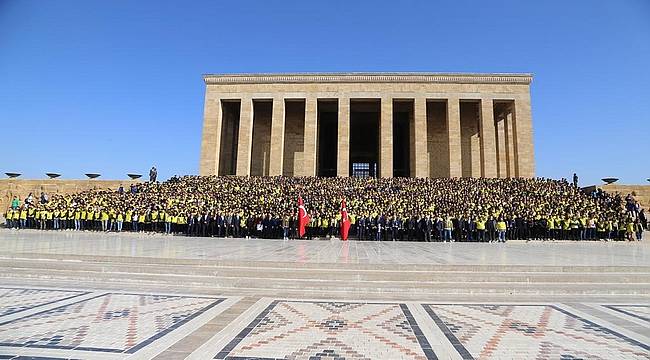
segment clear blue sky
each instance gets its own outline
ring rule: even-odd
[[[101,172],[104,178],[124,178],[127,172],[147,173],[153,163],[163,178],[176,174],[192,174],[198,171],[204,88],[201,75],[205,73],[240,72],[367,71],[515,72],[531,72],[535,76],[532,87],[534,137],[538,176],[558,178],[579,174],[583,184],[596,182],[604,176],[616,176],[626,183],[644,183],[649,176],[650,72],[650,0],[582,1],[317,1],[20,1],[0,0],[0,129],[2,136],[0,172],[16,171],[35,179],[50,171],[62,172],[66,178],[81,178],[85,172]]]

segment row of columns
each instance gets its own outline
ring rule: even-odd
[[[514,112],[506,115],[495,124],[493,98],[484,98],[480,100],[479,123],[481,176],[486,177],[524,176],[529,177],[534,175],[534,168],[532,162],[532,132],[530,120],[530,101],[514,101]],[[418,97],[413,99],[414,107],[413,128],[411,146],[414,146],[412,165],[416,166],[411,173],[416,177],[428,177],[429,171],[427,120],[427,98]],[[447,100],[446,130],[449,177],[462,177],[461,144],[460,98],[450,96]],[[243,176],[250,175],[253,134],[253,98],[244,96],[241,100],[240,119],[237,152],[236,175]],[[318,98],[309,96],[305,101],[304,149],[302,172],[295,175],[310,176],[317,176]],[[389,97],[381,97],[379,160],[379,177],[393,177],[393,99]],[[269,176],[282,175],[284,154],[285,112],[285,101],[283,97],[278,96],[273,98],[271,130]],[[215,149],[209,152],[214,156],[202,156],[202,172],[218,173],[222,110],[218,103],[206,99],[204,132],[213,130],[216,135],[216,140],[206,145],[206,136],[202,146]],[[338,120],[337,176],[349,176],[350,126],[350,97],[340,97],[338,101]],[[214,117],[217,124],[208,124],[208,117]],[[208,164],[213,157],[216,168]],[[524,161],[518,161],[522,156]]]

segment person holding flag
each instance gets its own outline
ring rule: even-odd
[[[349,227],[350,229],[351,224],[346,207],[345,200],[345,199],[342,200],[341,209],[341,221],[340,226],[341,240],[346,241],[347,241],[348,237]]]
[[[298,203],[298,234],[301,239],[304,235],[305,233],[305,228],[308,223],[309,225],[310,219],[310,218],[306,211],[302,197],[299,194]]]

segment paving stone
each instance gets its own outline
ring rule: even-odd
[[[5,246],[0,258],[7,265],[0,279],[0,358],[27,357],[61,359],[211,359],[433,359],[437,358],[532,359],[650,359],[647,328],[650,305],[646,292],[649,246],[644,243],[567,243],[447,244],[253,240],[237,239],[200,239],[157,236],[37,233],[0,231]],[[267,266],[256,270],[265,276],[274,271],[294,288],[276,288],[261,296],[256,289],[218,287],[216,271],[231,267],[236,282],[238,269],[255,270],[261,261]],[[332,272],[331,281],[335,284],[337,271],[371,277],[385,275],[385,282],[378,278],[376,292],[358,287],[352,279],[338,291],[304,287],[297,277],[309,273],[315,284],[322,273]],[[489,276],[497,277],[520,271],[547,277],[541,284],[512,278],[530,291],[524,295],[490,292]],[[425,279],[437,269],[450,276],[467,276],[466,280],[484,279],[472,285],[457,278],[445,285],[459,293],[426,293]],[[417,279],[393,292],[385,292],[378,284],[402,281],[398,274]],[[572,291],[599,280],[600,293],[575,295]],[[52,276],[55,272],[93,274],[81,279]],[[168,280],[154,283],[142,275],[144,270]],[[32,277],[36,268],[18,267],[30,263],[41,265],[42,276]],[[540,293],[555,276],[554,295]],[[641,293],[616,294],[616,288],[639,288]],[[186,281],[194,276],[204,276],[209,280],[202,284]],[[554,267],[551,275],[543,274],[548,267]],[[269,278],[262,278],[259,283],[270,283]],[[470,294],[468,288],[483,292]],[[197,272],[188,277],[182,272]],[[474,277],[473,272],[489,278]],[[167,274],[176,271],[181,277]]]

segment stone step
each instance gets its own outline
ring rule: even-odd
[[[127,279],[119,279],[115,280],[105,279],[98,281],[90,279],[85,281],[80,281],[76,279],[44,279],[17,277],[13,278],[6,274],[0,277],[0,281],[7,286],[24,287],[27,280],[31,286],[46,288],[60,288],[78,290],[143,292],[187,295],[188,294],[201,294],[205,296],[260,296],[288,298],[334,299],[368,301],[372,300],[383,301],[454,302],[468,302],[468,294],[420,293],[399,292],[389,293],[377,293],[347,292],[332,290],[325,293],[319,290],[301,289],[297,290],[287,289],[281,290],[277,289],[217,288],[210,285],[194,285],[178,283],[172,285],[156,283],[134,282]],[[557,293],[551,294],[530,294],[510,293],[504,293],[477,294],[484,301],[509,302],[513,301],[528,302],[584,302],[601,303],[620,302],[622,298],[620,294],[590,294],[582,295]],[[624,298],[627,303],[643,304],[650,301],[650,293],[635,295],[626,294]],[[477,299],[473,296],[469,299]]]
[[[104,282],[127,281],[151,285],[156,284],[163,287],[179,284],[186,286],[207,286],[217,289],[258,289],[260,293],[291,290],[302,291],[306,290],[320,292],[325,296],[331,292],[337,292],[382,294],[386,293],[433,294],[538,294],[568,294],[581,295],[598,294],[645,295],[650,294],[650,283],[623,283],[619,282],[607,283],[536,282],[532,283],[519,282],[425,281],[347,281],[308,279],[231,278],[214,276],[182,275],[135,273],[105,272],[74,270],[0,268],[0,276],[9,278],[65,280]]]
[[[460,265],[438,264],[389,264],[325,263],[312,262],[306,263],[288,262],[254,261],[236,260],[238,261],[203,259],[188,259],[145,257],[111,256],[42,254],[19,253],[15,254],[0,254],[0,261],[35,260],[57,262],[89,263],[125,264],[164,265],[181,265],[201,266],[217,268],[251,268],[269,271],[276,269],[285,270],[303,270],[316,269],[339,270],[399,271],[427,271],[442,272],[453,271],[490,272],[519,272],[574,273],[650,273],[650,265],[644,266],[635,265],[629,266],[601,266],[597,265],[589,266],[577,266],[569,264],[562,266],[532,265]]]
[[[487,271],[409,271],[329,269],[292,269],[237,267],[143,264],[131,264],[88,262],[54,261],[32,260],[12,260],[0,259],[0,267],[9,270],[14,269],[58,271],[74,271],[81,270],[90,272],[109,273],[162,275],[175,276],[179,275],[188,276],[192,275],[216,277],[224,279],[243,279],[248,278],[273,280],[352,281],[387,281],[411,283],[416,282],[481,282],[488,283],[493,282],[548,283],[558,282],[569,283],[650,283],[650,272],[609,272],[605,273],[595,272],[585,273],[526,271],[507,272]]]

